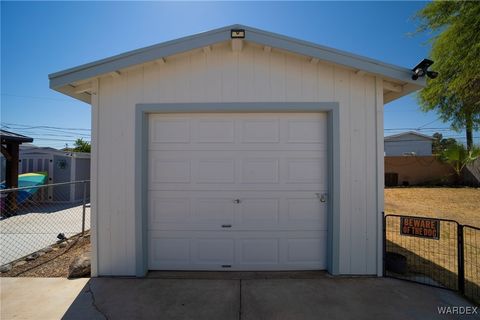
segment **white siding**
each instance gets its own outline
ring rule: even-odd
[[[98,204],[98,275],[135,275],[134,229],[134,161],[135,157],[134,134],[134,108],[136,103],[193,102],[314,102],[340,102],[341,181],[340,218],[340,272],[344,274],[377,274],[377,179],[377,135],[375,85],[375,78],[370,76],[360,76],[344,68],[323,63],[311,64],[307,58],[277,51],[266,52],[261,48],[247,43],[241,52],[233,52],[227,44],[214,45],[209,53],[198,50],[168,58],[165,64],[150,64],[123,72],[118,78],[106,77],[99,80],[98,147],[97,162]]]

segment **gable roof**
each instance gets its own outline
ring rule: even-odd
[[[387,141],[394,140],[403,136],[412,135],[414,135],[425,139],[432,140],[436,140],[431,136],[419,133],[415,131],[407,131],[409,132],[405,132],[393,135],[387,136],[384,139],[384,141]]]
[[[230,41],[232,29],[245,29],[245,41],[284,50],[316,59],[333,63],[367,73],[380,76],[401,85],[401,92],[391,92],[390,96],[386,98],[387,102],[419,89],[425,86],[425,79],[421,78],[415,81],[411,79],[412,71],[407,68],[401,67],[347,52],[305,41],[237,24],[186,37],[131,51],[54,73],[49,74],[50,88],[86,102],[90,103],[90,94],[87,92],[75,93],[75,83],[84,80],[110,73],[136,65],[165,58],[172,55],[212,45],[216,43]]]

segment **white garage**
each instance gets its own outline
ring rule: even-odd
[[[382,275],[383,149],[383,104],[421,88],[425,80],[411,80],[411,70],[295,39],[240,25],[235,25],[133,51],[49,75],[51,88],[92,104],[92,272],[93,276],[114,275],[144,276],[149,270],[209,270],[216,271],[327,270],[333,274]]]

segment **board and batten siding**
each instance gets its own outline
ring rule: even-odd
[[[135,245],[134,180],[135,147],[134,143],[135,117],[135,107],[136,103],[212,102],[340,102],[340,138],[341,179],[340,222],[340,250],[339,273],[344,274],[376,274],[380,272],[377,258],[379,237],[378,231],[379,214],[383,209],[383,201],[377,193],[377,187],[383,191],[383,185],[376,185],[384,180],[377,173],[378,152],[383,156],[383,108],[381,79],[366,75],[361,75],[342,67],[320,62],[312,63],[305,57],[275,50],[266,50],[262,47],[247,43],[241,52],[234,52],[228,44],[213,45],[210,50],[197,50],[169,57],[165,63],[152,63],[125,70],[118,77],[106,76],[98,79],[98,89],[93,108],[93,135],[97,140],[93,147],[97,154],[93,168],[97,173],[96,186],[98,195],[92,209],[98,213],[94,238],[98,244],[97,253],[101,258],[94,273],[101,275],[135,275]],[[382,132],[382,139],[379,144],[379,125]]]

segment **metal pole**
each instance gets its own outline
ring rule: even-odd
[[[457,224],[457,240],[458,248],[457,246],[458,255],[457,253],[458,263],[458,289],[463,295],[465,292],[465,280],[464,259],[464,248],[463,229],[463,225]]]
[[[385,213],[386,212],[382,211],[382,248],[382,263],[382,276],[385,277],[386,275],[386,218]]]
[[[82,215],[82,236],[84,235],[85,229],[85,224],[86,206],[86,199],[87,183],[85,180],[83,183],[83,198]]]

